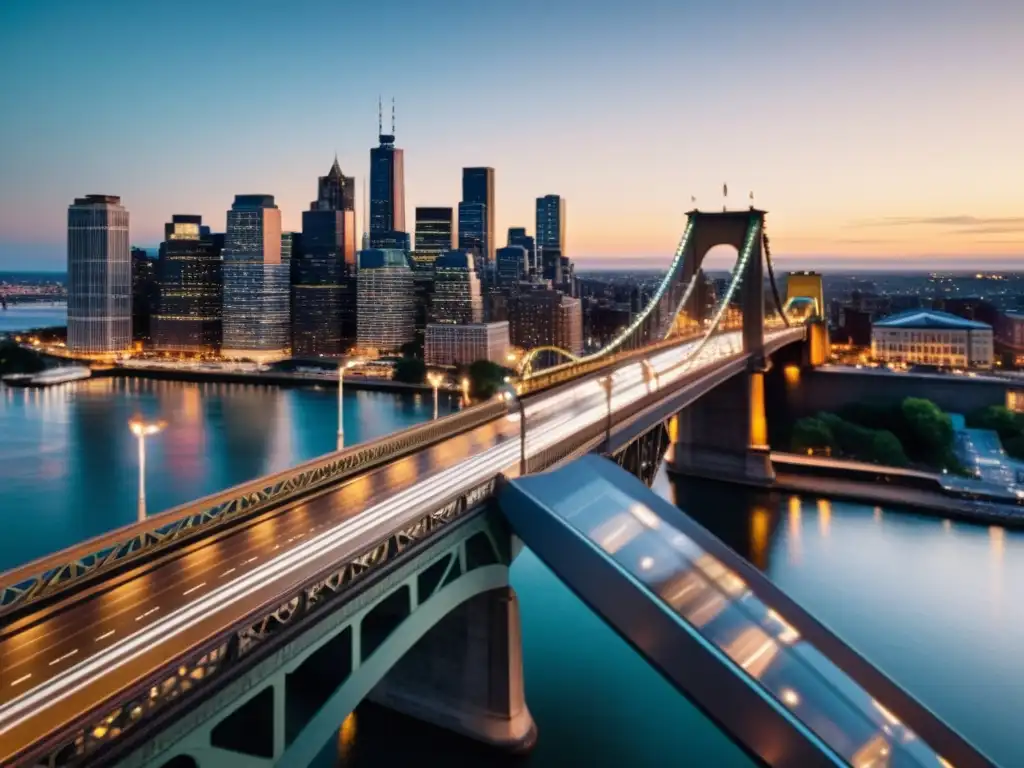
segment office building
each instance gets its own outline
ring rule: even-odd
[[[544,346],[555,346],[576,354],[582,354],[583,348],[582,319],[582,307],[579,299],[566,296],[554,290],[536,290],[522,293],[509,299],[510,340],[513,346],[528,349]]]
[[[292,301],[291,334],[292,356],[302,358],[335,357],[343,354],[356,343],[357,330],[356,309],[356,241],[354,199],[350,192],[354,187],[354,178],[344,176],[336,159],[326,176],[318,180],[318,197],[302,215],[301,249],[293,255],[290,266]]]
[[[945,312],[922,310],[912,310],[883,318],[873,323],[871,337],[872,356],[878,361],[957,368],[991,368],[993,364],[993,331],[990,325],[977,321],[964,319]]]
[[[430,323],[426,326],[425,361],[427,365],[446,366],[468,365],[479,360],[485,360],[502,365],[507,365],[507,356],[509,352],[509,325],[507,322],[477,323],[459,325]]]
[[[463,251],[452,251],[437,258],[434,264],[433,293],[431,307],[431,321],[435,323],[457,324],[478,323],[483,322],[483,302],[480,282],[472,255]]]
[[[542,277],[558,285],[562,284],[567,277],[563,272],[563,263],[562,258],[565,254],[565,227],[566,223],[564,199],[557,195],[548,195],[536,199],[536,244],[541,264]]]
[[[394,124],[394,111],[392,117],[392,133],[385,135],[379,118],[379,146],[370,150],[370,168],[369,239],[371,249],[382,249],[379,244],[388,233],[406,232],[404,186],[404,150],[395,147]]]
[[[404,344],[414,341],[414,327],[415,311],[412,273],[405,252],[398,250],[369,249],[358,253],[357,308],[358,347],[366,354],[386,354],[399,352]]]
[[[377,232],[370,241],[374,244],[370,248],[382,250],[399,250],[408,255],[411,251],[411,247],[409,233],[400,231]]]
[[[157,310],[159,295],[157,280],[156,262],[150,258],[145,249],[132,247],[130,251],[132,282],[132,332],[133,340],[137,345],[148,346],[152,344],[152,319]]]
[[[453,220],[453,209],[449,207],[417,207],[415,213],[416,220],[415,239],[415,251],[419,253],[431,253],[440,254],[453,250],[455,246]]]
[[[518,283],[528,276],[528,252],[526,248],[520,245],[511,245],[496,250],[496,281],[499,286],[506,287],[518,287]]]
[[[68,350],[84,356],[113,356],[128,350],[132,341],[132,279],[129,246],[129,214],[121,204],[119,197],[107,195],[88,195],[82,198],[76,198],[68,210],[67,268],[68,272]]]
[[[222,254],[224,235],[211,235],[199,215],[174,215],[169,223],[165,224],[165,239],[161,245],[157,267],[159,282],[159,308],[153,319],[153,342],[156,350],[181,354],[197,355],[212,354],[219,351],[222,338]]]
[[[290,322],[290,264],[282,259],[281,214],[270,194],[237,195],[228,216],[223,253],[223,327],[222,356],[233,359],[248,359],[261,362],[287,357],[289,352]]]
[[[472,255],[477,273],[483,275],[488,261],[487,256],[486,227],[487,211],[485,203],[461,202],[458,207],[458,236],[459,250],[463,251]]]
[[[526,234],[526,228],[517,227],[513,227],[508,230],[507,246],[522,246],[528,251],[528,275],[531,277],[540,277],[542,271],[540,266],[537,262],[537,251],[535,238]]]
[[[494,235],[495,201],[494,169],[489,167],[463,168],[462,185],[462,203],[483,206],[479,222],[473,216],[469,222],[475,227],[469,236],[470,240],[479,244],[481,260],[489,265],[494,262],[496,245]],[[466,245],[460,240],[460,249],[468,249],[473,246]],[[462,230],[462,218],[460,214],[460,237]]]

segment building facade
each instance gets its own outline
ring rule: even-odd
[[[378,242],[389,233],[398,232],[407,232],[405,218],[404,175],[404,151],[395,147],[395,135],[379,133],[379,146],[371,149],[370,158],[369,240],[371,249],[380,249]]]
[[[455,245],[454,230],[453,209],[449,207],[417,207],[415,213],[416,218],[415,241],[414,250],[418,253],[424,254],[428,253],[441,254],[454,249]]]
[[[282,259],[281,215],[272,195],[237,195],[228,216],[223,253],[223,323],[222,356],[233,359],[242,358],[261,362],[287,357],[289,353],[290,331],[290,264]]]
[[[566,220],[564,199],[557,195],[547,195],[536,199],[536,243],[541,264],[542,277],[556,284],[561,284],[565,278],[562,259],[565,255],[565,232]]]
[[[505,365],[509,349],[509,325],[506,321],[492,323],[476,323],[460,325],[430,323],[426,326],[425,359],[426,365],[447,366],[467,365],[480,360],[487,360],[496,364]]]
[[[528,276],[532,278],[535,277],[540,277],[542,271],[537,261],[537,255],[536,242],[534,237],[528,235],[525,228],[517,227],[511,227],[508,231],[507,245],[512,246],[522,246],[527,250],[528,256]]]
[[[211,235],[199,215],[174,215],[169,223],[165,224],[165,239],[161,245],[157,269],[160,289],[158,310],[153,319],[153,344],[158,351],[200,355],[219,353],[222,337],[222,254],[224,235]]]
[[[86,356],[114,356],[130,349],[132,341],[132,278],[129,239],[129,213],[121,204],[119,197],[107,195],[89,195],[74,200],[68,211],[67,267],[68,271],[68,351]]]
[[[132,247],[130,252],[132,279],[132,333],[134,343],[149,347],[153,341],[153,318],[158,308],[159,292],[157,276],[157,262],[150,258],[145,249]]]
[[[302,247],[293,255],[290,265],[292,306],[291,327],[291,346],[293,357],[339,357],[355,344],[357,339],[356,244],[354,197],[351,193],[355,179],[344,175],[336,159],[327,175],[318,179],[318,197],[302,215]]]
[[[555,346],[576,354],[583,354],[582,306],[579,299],[566,296],[554,290],[533,290],[510,298],[508,308],[511,345],[527,350],[543,346]]]
[[[483,302],[481,285],[472,254],[462,251],[451,251],[437,258],[434,263],[433,292],[431,303],[430,320],[434,323],[457,324],[479,323],[483,322]]]
[[[458,207],[458,238],[459,250],[471,254],[478,274],[483,275],[488,262],[487,255],[487,245],[485,232],[487,213],[485,204],[461,202]]]
[[[522,245],[511,245],[496,250],[496,281],[499,286],[506,287],[515,286],[528,276],[528,251]]]
[[[872,324],[872,356],[881,362],[912,364],[956,368],[992,368],[994,355],[992,327],[984,323],[964,319],[944,312],[923,310],[914,310],[886,317]]]
[[[359,252],[358,257],[357,300],[357,339],[359,348],[365,352],[372,350],[379,354],[395,353],[400,351],[402,346],[414,340],[415,309],[413,275],[404,252],[398,250],[370,249]]]
[[[469,239],[478,244],[480,256],[483,262],[490,264],[494,262],[496,245],[494,236],[495,198],[494,169],[490,167],[463,168],[462,185],[462,200],[464,204],[483,207],[471,209],[480,213],[479,218],[475,215],[470,218],[468,223],[474,228]],[[462,244],[460,239],[460,249],[468,249],[472,246]],[[461,214],[460,216],[460,236],[462,231]]]

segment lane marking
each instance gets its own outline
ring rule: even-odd
[[[222,574],[222,577],[226,577],[232,573],[237,569],[233,567]]]
[[[137,622],[145,618],[158,611],[160,607],[155,607],[153,608],[137,617],[136,617],[135,621]]]
[[[206,582],[203,582],[183,592],[183,596],[187,596],[192,593],[196,591],[206,585]]]
[[[97,642],[101,641],[115,634],[116,630],[111,630],[96,638]]]
[[[11,688],[27,680],[33,676],[29,673],[11,682]]]
[[[50,662],[49,661],[49,666],[53,666],[77,654],[78,650],[79,649],[75,649]]]

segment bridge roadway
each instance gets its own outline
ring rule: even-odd
[[[83,598],[70,598],[0,628],[0,765],[11,765],[38,741],[102,711],[120,691],[166,667],[209,638],[242,626],[247,617],[275,604],[279,597],[343,558],[358,553],[426,512],[440,499],[500,474],[517,475],[520,442],[517,412],[278,510],[270,512],[207,544],[135,569],[117,587]],[[606,394],[595,377],[536,397],[527,402],[527,453],[532,456],[607,417]],[[693,342],[651,356],[659,389],[708,375],[721,363],[741,356],[737,332],[716,336],[690,365],[679,365]],[[640,362],[618,368],[613,375],[613,411],[650,392]]]

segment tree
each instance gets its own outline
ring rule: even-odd
[[[999,437],[1004,441],[1021,435],[1024,430],[1024,423],[1020,415],[1015,413],[1004,406],[992,405],[967,415],[966,422],[969,427],[992,430],[998,433]]]
[[[938,467],[951,468],[957,465],[952,449],[954,431],[950,417],[929,400],[909,397],[902,402],[901,412],[906,429],[906,434],[903,445],[909,455],[916,460]]]
[[[504,378],[511,373],[508,369],[487,360],[479,360],[472,363],[469,367],[467,373],[470,383],[470,391],[473,399],[487,399],[493,396],[504,383]]]
[[[902,446],[900,442],[892,432],[887,430],[875,430],[872,435],[869,456],[864,457],[875,463],[898,467],[905,467],[909,463]]]
[[[423,358],[423,344],[417,341],[411,341],[401,345],[401,356],[407,358]]]
[[[395,364],[392,379],[397,382],[412,384],[422,384],[426,376],[426,365],[422,359],[410,357],[404,357]]]
[[[799,453],[805,453],[809,451],[825,449],[831,451],[836,448],[835,437],[826,423],[819,418],[811,417],[806,417],[798,420],[794,425],[791,438],[791,446],[793,451]]]
[[[31,350],[27,349],[12,341],[0,341],[0,374],[26,373],[30,374],[42,371],[46,366],[42,356]]]

